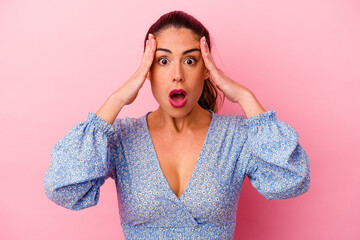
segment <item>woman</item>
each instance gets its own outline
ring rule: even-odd
[[[211,54],[209,33],[201,23],[191,16],[181,11],[173,11],[164,15],[149,28],[141,65],[128,81],[112,94],[95,114],[90,112],[87,119],[73,127],[51,150],[52,159],[44,180],[45,192],[50,199],[61,206],[74,210],[78,210],[96,205],[99,199],[100,187],[108,177],[114,178],[116,184],[121,222],[126,239],[232,239],[234,235],[237,205],[243,180],[247,175],[253,186],[267,199],[281,199],[295,197],[306,192],[310,182],[310,169],[308,157],[304,149],[300,146],[298,133],[289,125],[276,119],[276,111],[265,111],[250,90],[229,78],[216,66]],[[153,94],[159,105],[158,109],[138,118],[116,118],[123,106],[133,102],[146,79],[150,80]],[[219,94],[217,88],[231,101],[240,105],[246,115],[217,115],[217,101]]]

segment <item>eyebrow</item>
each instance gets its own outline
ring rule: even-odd
[[[184,55],[191,52],[196,51],[202,52],[201,51],[201,50],[197,48],[192,48],[194,49],[190,49],[183,52],[182,55]],[[172,54],[172,53],[169,49],[161,48],[157,48],[156,51],[163,51],[168,52]]]

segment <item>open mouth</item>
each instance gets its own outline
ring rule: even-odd
[[[175,93],[171,95],[171,99],[177,102],[181,101],[185,98],[185,94],[178,92],[180,93]]]
[[[185,105],[187,101],[187,94],[185,90],[181,89],[175,89],[171,91],[169,95],[169,101],[172,106],[178,108],[185,106]]]

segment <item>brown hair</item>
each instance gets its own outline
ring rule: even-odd
[[[144,52],[146,47],[146,41],[148,38],[148,34],[151,33],[155,36],[162,31],[167,29],[171,27],[180,28],[185,28],[191,30],[194,34],[198,36],[199,40],[202,36],[206,36],[207,45],[208,43],[210,54],[211,52],[211,42],[209,33],[205,26],[192,16],[182,11],[176,10],[167,13],[161,16],[149,29],[145,36],[144,43]],[[220,95],[220,103],[222,104],[224,100],[223,96],[220,91],[216,88],[209,78],[205,79],[203,90],[200,98],[198,102],[201,107],[205,109],[209,109],[216,113],[218,112],[218,107],[217,100]]]

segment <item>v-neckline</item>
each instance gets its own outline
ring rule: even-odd
[[[151,111],[145,114],[143,118],[144,126],[146,130],[146,134],[150,143],[150,150],[152,154],[153,158],[151,159],[153,159],[162,179],[168,191],[174,197],[179,200],[181,200],[186,193],[190,187],[193,180],[198,169],[201,164],[201,160],[203,159],[204,150],[207,145],[209,140],[208,141],[209,136],[212,131],[215,115],[215,114],[212,110],[208,109],[206,110],[212,113],[212,118],[203,144],[198,158],[189,180],[183,192],[180,197],[177,197],[177,196],[173,191],[170,186],[160,166],[160,163],[158,159],[152,139],[150,133],[147,121],[147,117],[151,112]]]

